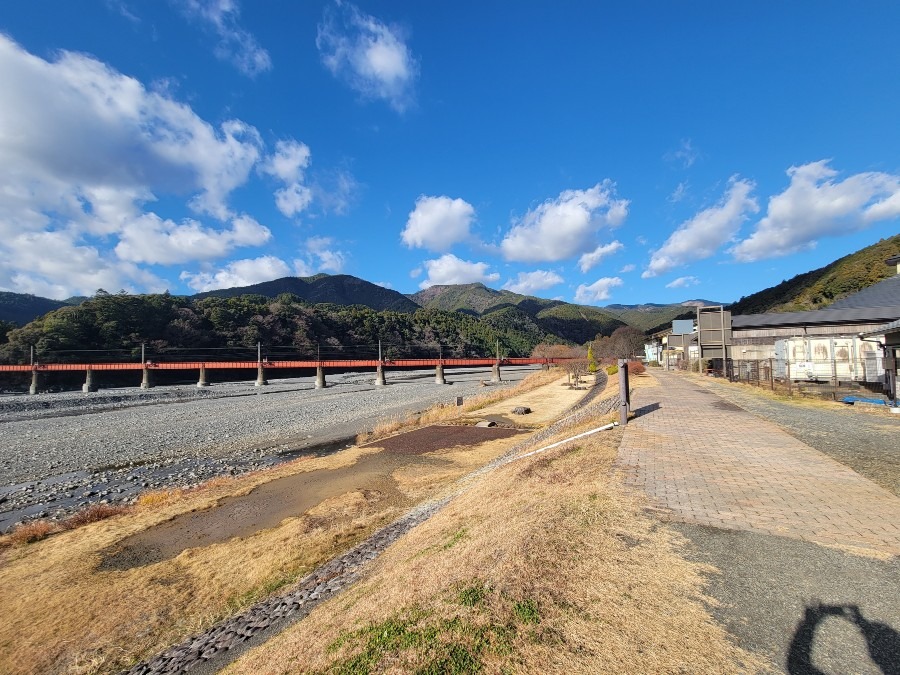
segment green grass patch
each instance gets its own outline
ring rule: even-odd
[[[513,610],[518,620],[524,624],[536,624],[540,622],[540,617],[537,604],[533,599],[525,599],[514,604]]]
[[[454,533],[451,536],[443,545],[441,549],[446,550],[452,548],[456,544],[467,536],[468,528],[462,527]]]
[[[338,675],[363,675],[379,671],[387,661],[395,668],[421,675],[476,673],[484,670],[486,656],[505,657],[513,654],[517,635],[528,626],[540,623],[537,603],[530,599],[514,602],[500,594],[490,595],[482,581],[476,580],[458,589],[445,600],[443,617],[440,610],[425,610],[413,607],[377,623],[344,633],[327,648],[330,653],[341,652],[345,654],[323,672]]]

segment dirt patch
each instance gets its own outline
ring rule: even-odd
[[[376,442],[371,445],[383,448],[385,452],[396,455],[419,455],[451,448],[458,446],[469,446],[476,445],[489,441],[508,438],[522,432],[515,429],[501,428],[491,428],[467,426],[434,425],[384,439]]]
[[[431,426],[378,441],[381,452],[363,456],[354,464],[333,469],[323,469],[286,476],[259,486],[246,495],[225,498],[212,508],[182,514],[157,526],[138,533],[101,552],[100,571],[123,570],[152,564],[173,558],[190,548],[205,547],[239,537],[248,537],[259,531],[276,527],[285,519],[299,517],[325,500],[351,492],[359,492],[383,505],[405,507],[412,503],[399,488],[393,472],[421,464],[435,466],[442,463],[442,459],[423,455],[459,446],[472,446],[518,434],[517,430],[460,426]]]
[[[99,566],[100,571],[129,569],[173,558],[189,548],[203,547],[227,541],[236,537],[247,537],[259,531],[277,526],[287,518],[298,517],[327,499],[355,491],[376,496],[379,501],[388,500],[392,505],[407,506],[408,500],[398,489],[391,472],[409,462],[397,461],[396,456],[380,453],[364,456],[354,465],[333,469],[322,469],[283,477],[260,486],[247,495],[225,498],[212,508],[180,515],[171,520],[127,538],[102,553],[103,559]]]
[[[744,412],[744,410],[736,404],[725,401],[718,400],[711,403],[711,406],[718,409],[728,411],[739,411]]]

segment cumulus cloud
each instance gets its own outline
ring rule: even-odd
[[[633,271],[636,269],[636,265],[632,264],[626,264],[621,268],[620,273],[628,273]]]
[[[135,291],[135,290],[159,292],[166,289],[165,282],[153,274],[133,264],[109,259],[92,246],[79,245],[67,231],[49,231],[45,232],[24,232],[0,238],[0,258],[7,264],[0,264],[0,289],[32,294],[57,299],[64,299],[73,295],[91,295],[98,289]]]
[[[229,62],[245,75],[253,77],[272,68],[271,59],[267,51],[261,47],[254,36],[239,25],[240,9],[238,0],[185,0],[181,5],[184,13],[190,18],[199,21],[216,35],[219,41],[215,49],[215,56],[221,60]]]
[[[136,267],[134,263],[165,264],[207,259],[228,253],[238,246],[256,246],[268,240],[272,233],[248,216],[235,213],[228,203],[232,191],[244,185],[265,151],[257,129],[239,120],[227,120],[215,127],[163,91],[153,91],[95,59],[79,53],[61,52],[50,62],[29,53],[7,37],[0,34],[0,78],[4,82],[3,103],[0,107],[0,240],[7,246],[0,262],[0,277],[9,290],[27,291],[41,285],[59,295],[94,291],[92,279],[66,273],[66,265],[46,272],[42,282],[13,250],[23,234],[49,234],[60,259],[66,258],[63,247],[70,246],[69,259],[85,262],[96,257],[95,268],[106,277],[95,279],[106,288],[158,288],[160,279]],[[163,196],[168,206],[178,203],[219,222],[203,223],[192,218],[175,221],[146,208]],[[287,176],[303,165],[300,143],[271,169]]]
[[[653,252],[647,268],[642,274],[642,278],[655,277],[691,262],[711,257],[718,249],[736,236],[743,222],[752,214],[759,210],[756,199],[750,195],[755,185],[750,181],[732,177],[725,193],[719,203],[698,213],[691,219],[682,223],[660,248]]]
[[[593,250],[596,246],[596,232],[603,227],[614,227],[620,225],[627,215],[629,201],[616,198],[614,184],[605,180],[586,190],[566,190],[555,199],[548,200],[531,210],[520,220],[514,224],[501,243],[501,251],[507,260],[527,262],[556,261],[570,258]]]
[[[666,288],[683,288],[699,284],[700,283],[699,279],[693,276],[684,276],[678,278],[667,284],[666,283]]]
[[[335,248],[335,242],[331,237],[317,236],[308,239],[304,245],[304,249],[299,257],[294,260],[295,273],[299,276],[309,276],[321,272],[336,274],[342,273],[349,254]]]
[[[253,259],[245,259],[232,261],[220,270],[213,272],[202,272],[196,273],[182,272],[179,278],[196,291],[201,292],[218,289],[247,286],[291,275],[290,269],[285,262],[275,256],[263,256]]]
[[[454,244],[468,239],[470,235],[470,226],[475,216],[475,210],[472,205],[460,198],[453,199],[446,196],[428,196],[422,195],[416,201],[414,210],[410,213],[405,227],[401,234],[402,241],[410,248],[423,248],[438,252],[446,251]]]
[[[575,297],[575,302],[587,304],[608,300],[610,297],[610,289],[623,285],[622,279],[618,277],[604,277],[589,285],[582,284],[577,287]]]
[[[386,100],[397,112],[403,112],[413,103],[413,87],[418,74],[418,64],[407,45],[403,34],[398,28],[389,26],[373,16],[363,13],[355,6],[347,2],[338,2],[326,8],[323,20],[319,25],[316,43],[324,64],[332,74],[345,82],[365,98]]]
[[[122,260],[138,263],[161,264],[167,265],[195,260],[207,260],[222,257],[238,246],[259,246],[271,239],[271,232],[246,214],[232,220],[232,227],[223,231],[206,228],[196,221],[188,220],[178,224],[170,220],[164,220],[151,212],[141,216],[125,225],[115,250],[118,257]]]
[[[434,285],[464,284],[477,282],[488,283],[497,281],[501,276],[497,273],[488,272],[489,265],[486,263],[465,261],[451,254],[446,254],[437,259],[424,261],[423,266],[427,275],[426,279],[420,283],[420,288],[424,289]]]
[[[537,291],[546,289],[562,283],[564,280],[561,276],[551,271],[537,270],[532,272],[519,272],[516,281],[509,280],[504,284],[502,288],[516,293],[525,294],[531,294]]]
[[[815,246],[817,239],[864,229],[876,222],[900,217],[900,176],[881,172],[869,172],[854,174],[842,180],[835,180],[839,173],[829,166],[829,159],[788,168],[790,184],[783,192],[770,198],[766,215],[756,226],[751,235],[733,247],[731,252],[737,260],[747,262],[786,255]]]
[[[624,248],[620,241],[614,241],[608,244],[599,246],[593,251],[582,255],[579,259],[579,267],[583,274],[598,264],[604,258]]]
[[[281,140],[276,143],[275,152],[263,160],[259,167],[260,172],[271,176],[284,183],[284,187],[275,192],[276,206],[283,215],[290,218],[306,209],[312,201],[312,190],[304,184],[304,173],[311,161],[311,153],[309,148],[306,144],[292,140]]]

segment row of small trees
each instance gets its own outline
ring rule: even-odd
[[[643,347],[647,337],[639,330],[630,326],[624,326],[617,329],[609,336],[598,335],[595,339],[582,346],[574,346],[542,343],[537,345],[532,352],[533,358],[550,358],[569,359],[562,364],[573,384],[577,386],[582,376],[594,373],[604,364],[612,364],[618,359],[635,359],[643,355]]]

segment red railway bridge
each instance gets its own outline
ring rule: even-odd
[[[32,373],[31,394],[38,393],[41,375],[56,372],[85,372],[83,391],[88,392],[98,389],[93,381],[93,373],[104,371],[143,371],[141,388],[152,388],[151,372],[156,371],[176,371],[195,370],[199,372],[198,387],[208,386],[206,375],[207,370],[257,370],[256,386],[267,385],[267,372],[290,369],[314,369],[316,373],[316,388],[326,387],[325,370],[353,370],[375,368],[375,385],[384,385],[384,367],[418,369],[435,367],[435,383],[444,384],[444,368],[467,367],[492,367],[491,382],[501,381],[500,366],[546,365],[568,361],[560,358],[422,358],[418,359],[278,360],[205,361],[157,361],[105,363],[39,363],[19,365],[0,365],[0,373]]]

